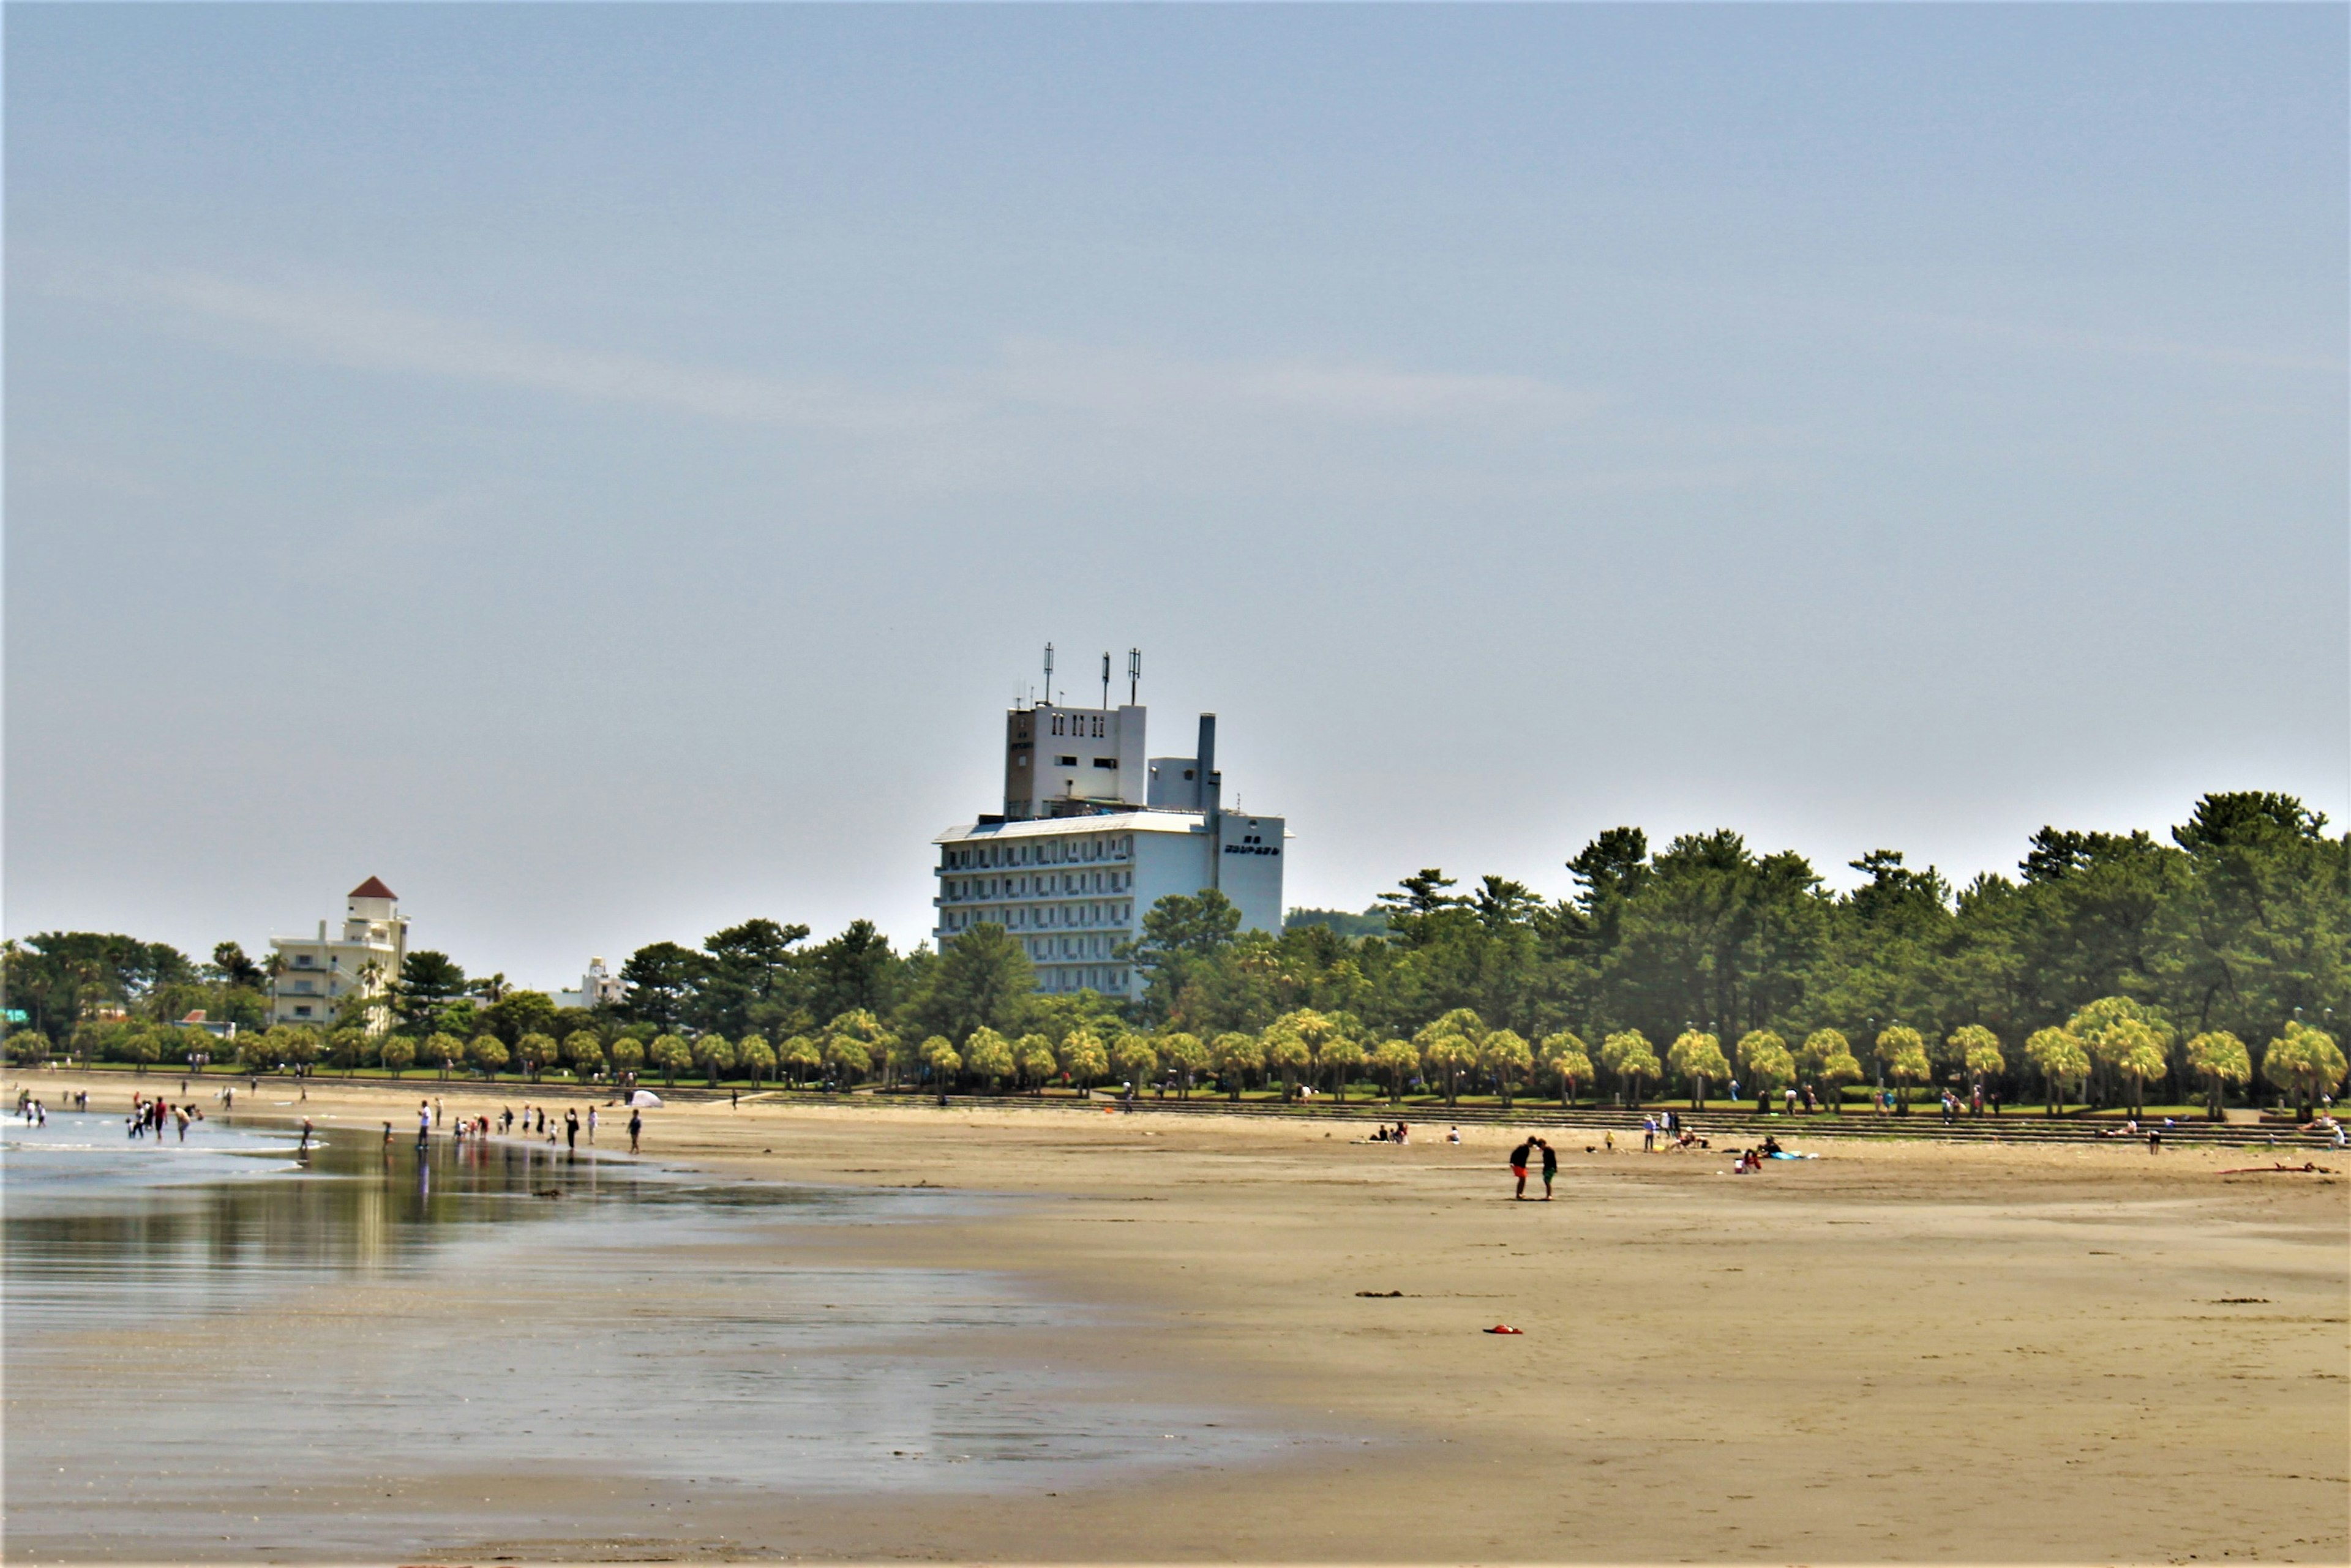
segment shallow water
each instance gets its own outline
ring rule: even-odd
[[[1135,1397],[1102,1378],[1055,1364],[1055,1340],[1118,1326],[994,1272],[820,1266],[796,1258],[815,1227],[946,1217],[969,1199],[729,1182],[626,1159],[571,1157],[540,1145],[333,1136],[304,1156],[277,1131],[208,1124],[162,1145],[125,1140],[119,1119],[52,1114],[47,1129],[0,1128],[5,1215],[6,1519],[13,1555],[78,1555],[74,1544],[200,1539],[217,1551],[295,1540],[308,1552],[387,1550],[524,1529],[505,1480],[740,1487],[785,1497],[1056,1486],[1166,1467],[1235,1462],[1294,1442],[1223,1411]]]

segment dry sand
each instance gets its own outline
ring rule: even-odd
[[[788,1106],[750,1099],[650,1111],[649,1155],[783,1181],[939,1187],[1039,1197],[953,1222],[838,1227],[809,1243],[810,1260],[1014,1270],[1060,1296],[1116,1307],[1127,1326],[1061,1347],[1144,1390],[1228,1403],[1322,1437],[1287,1459],[1059,1495],[790,1502],[702,1495],[689,1510],[647,1488],[531,1483],[546,1531],[479,1544],[479,1558],[598,1559],[798,1556],[841,1560],[2045,1563],[2351,1560],[2351,1180],[2218,1174],[2259,1160],[2242,1152],[1821,1141],[1821,1159],[1732,1177],[1719,1156],[1585,1153],[1598,1139],[1530,1109],[1564,1154],[1556,1202],[1510,1202],[1503,1130],[1466,1128],[1464,1144],[1364,1145],[1358,1124],[906,1105]],[[425,1092],[445,1095],[452,1115],[517,1100],[415,1082],[396,1091],[316,1084],[304,1109],[324,1125],[373,1124]],[[606,1111],[602,1144],[624,1143],[623,1113]]]

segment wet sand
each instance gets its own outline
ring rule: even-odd
[[[1715,1156],[1585,1154],[1597,1136],[1565,1132],[1558,1202],[1510,1202],[1500,1130],[1466,1128],[1464,1145],[1366,1145],[1328,1124],[863,1104],[789,1108],[752,1100],[650,1111],[647,1154],[761,1179],[1027,1195],[1033,1199],[923,1223],[833,1227],[796,1242],[810,1264],[1006,1270],[1061,1299],[1101,1304],[1115,1327],[1071,1333],[1056,1353],[1144,1397],[1228,1406],[1301,1439],[1277,1455],[1062,1490],[784,1498],[667,1481],[502,1472],[487,1455],[467,1494],[496,1501],[510,1525],[447,1558],[597,1561],[798,1556],[836,1560],[1699,1562],[2118,1562],[2351,1560],[2351,1180],[2218,1174],[2268,1160],[2236,1152],[1823,1141],[1820,1159],[1734,1178]],[[371,1126],[437,1092],[454,1114],[522,1100],[424,1083],[380,1090],[321,1084],[300,1108],[326,1125]],[[153,1556],[93,1537],[68,1556]],[[625,1146],[624,1114],[605,1111],[601,1144]],[[560,1302],[536,1304],[541,1333],[562,1333]],[[286,1115],[268,1085],[242,1108]],[[111,1108],[128,1087],[108,1077],[93,1103]],[[57,1104],[66,1080],[43,1073],[37,1091]],[[50,1556],[16,1537],[12,1558]]]

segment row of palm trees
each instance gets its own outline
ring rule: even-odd
[[[1185,1096],[1211,1078],[1236,1100],[1250,1085],[1280,1082],[1285,1099],[1303,1086],[1329,1085],[1340,1098],[1367,1078],[1396,1099],[1416,1084],[1437,1090],[1453,1104],[1466,1087],[1489,1086],[1507,1105],[1528,1086],[1555,1092],[1563,1105],[1606,1080],[1623,1104],[1638,1105],[1646,1090],[1678,1082],[1701,1109],[1712,1086],[1743,1081],[1761,1106],[1787,1086],[1812,1085],[1832,1104],[1867,1071],[1844,1032],[1816,1029],[1794,1045],[1769,1029],[1748,1031],[1727,1052],[1717,1034],[1687,1028],[1660,1053],[1636,1028],[1607,1033],[1595,1051],[1567,1030],[1531,1041],[1510,1029],[1489,1029],[1473,1009],[1453,1009],[1406,1038],[1364,1040],[1345,1016],[1302,1009],[1283,1014],[1262,1030],[1196,1034],[1078,1026],[1059,1038],[975,1029],[959,1043],[941,1035],[904,1040],[870,1010],[847,1011],[816,1031],[771,1043],[764,1036],[664,1033],[647,1040],[580,1030],[562,1038],[527,1032],[511,1045],[496,1034],[368,1037],[359,1030],[281,1026],[241,1039],[236,1054],[243,1066],[308,1071],[322,1060],[350,1071],[370,1057],[395,1076],[413,1068],[495,1075],[511,1069],[534,1079],[563,1070],[583,1082],[656,1071],[673,1085],[682,1076],[852,1086],[877,1076],[886,1087],[918,1081],[1041,1092],[1055,1082],[1082,1089],[1113,1077],[1134,1086],[1165,1082]],[[2173,1075],[2176,1032],[2158,1012],[2127,998],[2107,997],[2023,1041],[2022,1061],[2044,1083],[2051,1115],[2096,1077],[2125,1092],[2133,1110],[2144,1109],[2147,1088]],[[2000,1038],[1980,1023],[1960,1027],[1937,1041],[1896,1022],[1865,1042],[1874,1063],[1906,1100],[1912,1088],[1938,1080],[1989,1082],[2010,1068]],[[2295,1020],[2266,1046],[2261,1075],[2305,1108],[2344,1082],[2345,1054],[2326,1032]],[[2224,1030],[2190,1038],[2180,1059],[2217,1120],[2227,1090],[2251,1082],[2255,1068],[2246,1044]],[[211,1036],[162,1027],[126,1037],[127,1060],[145,1063],[219,1046]]]

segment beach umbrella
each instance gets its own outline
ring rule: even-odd
[[[650,1091],[642,1089],[632,1092],[628,1102],[629,1106],[642,1108],[661,1106],[664,1103],[657,1094]]]

